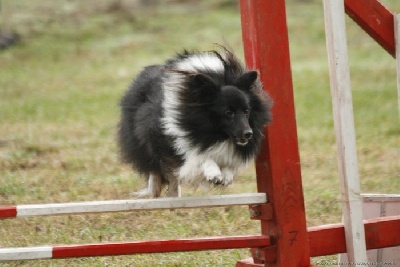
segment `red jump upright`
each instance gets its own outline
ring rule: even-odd
[[[392,56],[395,57],[395,49],[394,26],[394,15],[383,5],[377,0],[345,0],[345,10],[348,16],[350,17],[365,31]]]
[[[271,236],[272,247],[267,248],[263,251],[255,250],[253,254],[254,262],[268,266],[310,266],[310,261],[303,195],[295,113],[293,90],[290,62],[289,45],[286,19],[285,0],[268,1],[262,0],[241,0],[240,4],[245,57],[248,68],[259,70],[264,88],[268,91],[274,101],[273,112],[273,121],[265,133],[266,138],[256,165],[258,192],[266,192],[270,200],[261,211],[268,214],[267,209],[272,210],[272,217],[266,216],[261,216],[261,224],[262,234]],[[247,262],[241,261],[236,266],[254,266]]]

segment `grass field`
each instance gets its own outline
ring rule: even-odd
[[[160,62],[184,48],[207,50],[214,48],[214,43],[230,45],[242,59],[242,49],[239,9],[228,1],[202,1],[186,4],[169,1],[155,8],[134,8],[121,1],[68,0],[50,1],[7,0],[2,2],[0,17],[0,28],[18,31],[22,41],[16,46],[0,52],[0,205],[102,200],[130,198],[130,193],[142,188],[145,184],[130,168],[119,163],[115,141],[115,131],[119,116],[118,102],[131,80],[144,66]],[[341,222],[341,207],[325,41],[322,6],[321,1],[298,1],[290,0],[287,6],[303,182],[308,226]],[[251,221],[246,207],[198,210],[166,211],[32,218],[0,221],[0,247],[178,238],[205,236],[256,234],[259,230],[258,222]],[[360,174],[362,193],[400,193],[400,131],[397,106],[395,61],[352,22],[348,20],[348,37]],[[11,266],[232,266],[238,260],[249,256],[248,250],[238,250],[90,258],[49,261],[25,261],[9,263]],[[256,192],[254,171],[250,167],[239,176],[234,184],[223,191],[213,191],[211,194]],[[396,0],[384,1],[393,11],[400,12],[400,2]],[[205,194],[185,187],[184,195]]]

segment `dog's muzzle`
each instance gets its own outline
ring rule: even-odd
[[[250,130],[246,132],[243,135],[243,137],[235,137],[235,143],[240,146],[246,146],[251,138],[253,137],[253,132]]]

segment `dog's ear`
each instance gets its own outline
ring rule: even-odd
[[[199,74],[201,73],[197,74],[195,74],[192,78],[195,86],[196,85],[198,87],[205,87],[209,88],[216,87],[216,85],[211,78],[204,74]]]
[[[192,88],[196,91],[201,94],[206,93],[213,93],[218,91],[218,87],[214,81],[213,82],[212,78],[204,74],[196,73],[198,74],[191,75],[189,79],[190,87]]]
[[[182,96],[186,99],[184,103],[189,103],[197,105],[208,103],[214,99],[215,99],[215,95],[219,92],[219,88],[215,82],[208,75],[196,73],[197,74],[192,74],[188,76],[187,83],[189,90],[183,90]]]
[[[258,72],[256,71],[249,71],[239,77],[235,83],[236,86],[241,89],[248,90],[249,90],[256,80],[257,80],[258,76]]]

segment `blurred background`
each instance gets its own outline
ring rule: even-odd
[[[133,173],[130,167],[120,163],[115,142],[116,127],[119,119],[119,100],[136,74],[146,65],[161,63],[170,56],[184,49],[210,50],[221,44],[232,48],[239,58],[243,59],[240,18],[237,0],[207,0],[201,1],[163,0],[0,0],[0,205],[64,202],[131,198],[130,193],[145,186],[145,181]],[[341,222],[340,191],[327,62],[322,4],[320,0],[287,0],[287,12],[303,182],[308,226]],[[246,207],[198,210],[164,211],[52,217],[6,220],[0,222],[0,247],[178,238],[204,236],[256,234],[259,230],[258,222],[251,221]],[[395,60],[348,18],[347,29],[362,193],[400,193],[400,131],[397,104]],[[238,260],[249,256],[248,250],[237,250],[110,257],[10,263],[10,266],[152,266],[231,266]],[[250,165],[229,188],[207,192],[184,187],[183,195],[194,195],[256,192],[254,169]],[[383,0],[384,4],[393,12],[400,12],[400,2],[396,0]]]

